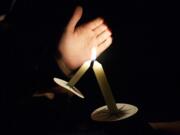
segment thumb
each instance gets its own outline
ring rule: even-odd
[[[80,6],[76,7],[76,8],[73,14],[73,15],[70,20],[66,28],[68,31],[74,32],[75,26],[76,28],[76,25],[80,19],[82,15],[83,11],[83,10],[81,6]]]

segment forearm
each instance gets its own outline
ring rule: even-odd
[[[151,122],[150,124],[154,129],[161,130],[173,133],[178,133],[179,135],[180,131],[180,121],[176,121],[172,122]]]
[[[0,22],[4,20],[5,19],[5,15],[0,15]]]
[[[60,58],[56,58],[56,61],[59,68],[69,79],[72,75],[73,71],[73,70],[67,67],[63,60]]]

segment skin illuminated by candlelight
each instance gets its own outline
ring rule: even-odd
[[[5,19],[5,15],[0,15],[0,22],[4,20]]]
[[[68,75],[70,74],[72,70],[76,69],[82,65],[85,61],[90,60],[91,56],[91,51],[93,47],[95,47],[97,52],[97,56],[98,56],[110,46],[112,42],[111,32],[109,31],[108,26],[104,24],[104,20],[101,18],[97,18],[82,25],[78,26],[77,25],[77,24],[81,17],[83,12],[82,7],[78,6],[75,10],[73,15],[67,25],[61,39],[60,38],[58,49],[60,56],[57,60],[58,64],[67,76]]]

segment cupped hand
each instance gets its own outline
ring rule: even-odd
[[[79,21],[82,16],[83,11],[82,7],[78,6],[75,10],[72,17],[71,18],[66,27],[59,42],[58,49],[59,55],[60,53],[60,57],[59,59],[60,63],[63,63],[63,66],[59,66],[71,70],[77,69],[83,62],[90,59],[91,57],[92,48],[95,47],[96,49],[97,57],[111,45],[112,41],[111,33],[107,25],[104,24],[104,20],[101,18],[97,18],[93,20],[79,26],[77,26],[78,21]]]

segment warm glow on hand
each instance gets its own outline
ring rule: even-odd
[[[87,60],[91,59],[92,48],[95,47],[97,53],[97,57],[111,45],[112,41],[111,32],[109,31],[107,26],[103,23],[103,19],[101,18],[97,18],[91,21],[77,27],[76,26],[81,17],[83,12],[82,7],[78,6],[75,10],[73,15],[67,25],[65,30],[59,43],[58,51],[61,57],[59,60],[63,62],[65,66],[71,70],[73,70],[77,68],[81,65]]]
[[[91,60],[95,60],[96,58],[96,48],[94,46],[92,49]]]

